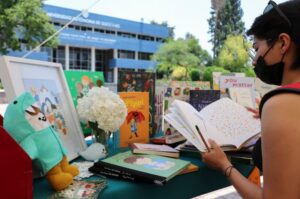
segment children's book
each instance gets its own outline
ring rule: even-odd
[[[191,105],[198,111],[199,111],[209,104],[215,101],[220,99],[221,97],[221,95],[220,90],[191,90],[190,93],[190,100],[189,100]]]
[[[154,138],[155,134],[155,129],[154,124],[155,118],[154,120],[155,114],[155,85],[156,77],[155,73],[141,71],[135,72],[137,71],[119,71],[118,74],[118,80],[117,91],[120,92],[148,92],[149,94],[149,119],[149,136]]]
[[[255,105],[254,100],[255,100],[253,94],[253,90],[251,88],[235,87],[230,87],[232,88],[228,88],[229,95],[232,100],[245,107],[249,107],[250,108],[255,109]]]
[[[227,98],[223,98],[208,105],[199,112],[191,105],[185,101],[176,100],[173,102],[169,113],[164,116],[165,120],[171,124],[195,146],[198,150],[203,152],[208,150],[208,139],[210,138],[214,140],[225,150],[237,150],[243,147],[243,144],[253,137],[260,133],[261,129],[260,120],[253,118],[253,116],[246,108]]]
[[[130,145],[131,148],[133,153],[136,154],[151,154],[165,156],[170,157],[179,158],[179,151],[167,145],[149,144],[138,143],[134,143]]]
[[[73,70],[66,70],[64,72],[72,99],[75,107],[77,106],[77,101],[84,96],[86,96],[90,89],[91,89],[95,86],[99,87],[104,86],[104,77],[103,72],[80,71]],[[89,136],[92,132],[92,130],[87,124],[81,123],[81,127],[85,137]]]
[[[199,170],[199,167],[197,165],[190,163],[186,168],[179,173],[179,175],[184,174],[185,174],[197,171]]]
[[[176,100],[189,101],[190,91],[191,90],[205,90],[210,89],[210,82],[202,81],[170,81],[165,89],[164,100],[164,110],[163,108],[164,113],[167,113],[170,106],[173,101]],[[174,128],[168,123],[163,121],[162,128],[166,136],[177,133],[175,128]]]
[[[140,155],[133,154],[130,150],[126,152],[120,153],[100,161],[96,162],[89,170],[94,173],[116,178],[132,181],[142,182],[149,182],[157,184],[162,185],[174,177],[178,174],[188,166],[190,162],[178,159],[170,158],[161,156],[144,154]]]
[[[119,94],[121,98],[127,106],[127,111],[128,113],[122,126],[121,124],[119,138],[120,136],[119,145],[121,147],[128,147],[132,143],[138,142],[141,143],[149,143],[149,92],[120,92]]]

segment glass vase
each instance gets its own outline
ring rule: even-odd
[[[94,142],[97,142],[102,144],[105,148],[107,153],[108,153],[108,146],[109,138],[109,134],[107,133],[102,129],[98,127],[98,123],[96,122],[89,122],[89,125],[92,130],[92,134]]]

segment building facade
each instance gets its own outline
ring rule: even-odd
[[[59,46],[56,48],[49,48],[43,47],[37,52],[32,53],[28,58],[44,60],[61,63],[64,70],[76,70],[103,71],[106,82],[117,82],[118,71],[123,70],[133,71],[138,71],[150,69],[155,69],[156,63],[150,60],[151,55],[155,53],[168,36],[169,32],[168,28],[163,26],[138,22],[117,18],[91,13],[89,13],[88,18],[80,17],[75,20],[59,33]],[[70,9],[49,5],[44,5],[44,9],[51,19],[51,22],[58,30],[74,18],[81,13],[81,11]],[[25,43],[22,47],[22,52],[13,52],[9,55],[22,56],[27,52]]]

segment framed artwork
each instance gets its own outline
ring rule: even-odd
[[[36,101],[40,106],[42,111],[45,115],[50,123],[58,132],[64,145],[68,151],[68,159],[71,160],[77,157],[78,153],[86,149],[86,145],[80,125],[78,116],[75,110],[62,68],[61,64],[57,63],[47,62],[7,56],[2,56],[0,59],[0,75],[5,91],[7,100],[10,101],[21,94],[26,91],[30,92]]]

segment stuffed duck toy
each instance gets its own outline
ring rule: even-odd
[[[73,182],[73,177],[79,174],[79,171],[77,167],[69,164],[66,155],[66,150],[63,146],[57,131],[54,130],[48,122],[44,114],[40,110],[34,99],[30,93],[26,92],[13,100],[7,107],[4,117],[4,127],[8,132],[20,145],[32,160],[34,165],[44,174],[46,174],[48,181],[54,190],[62,190],[69,186]]]

